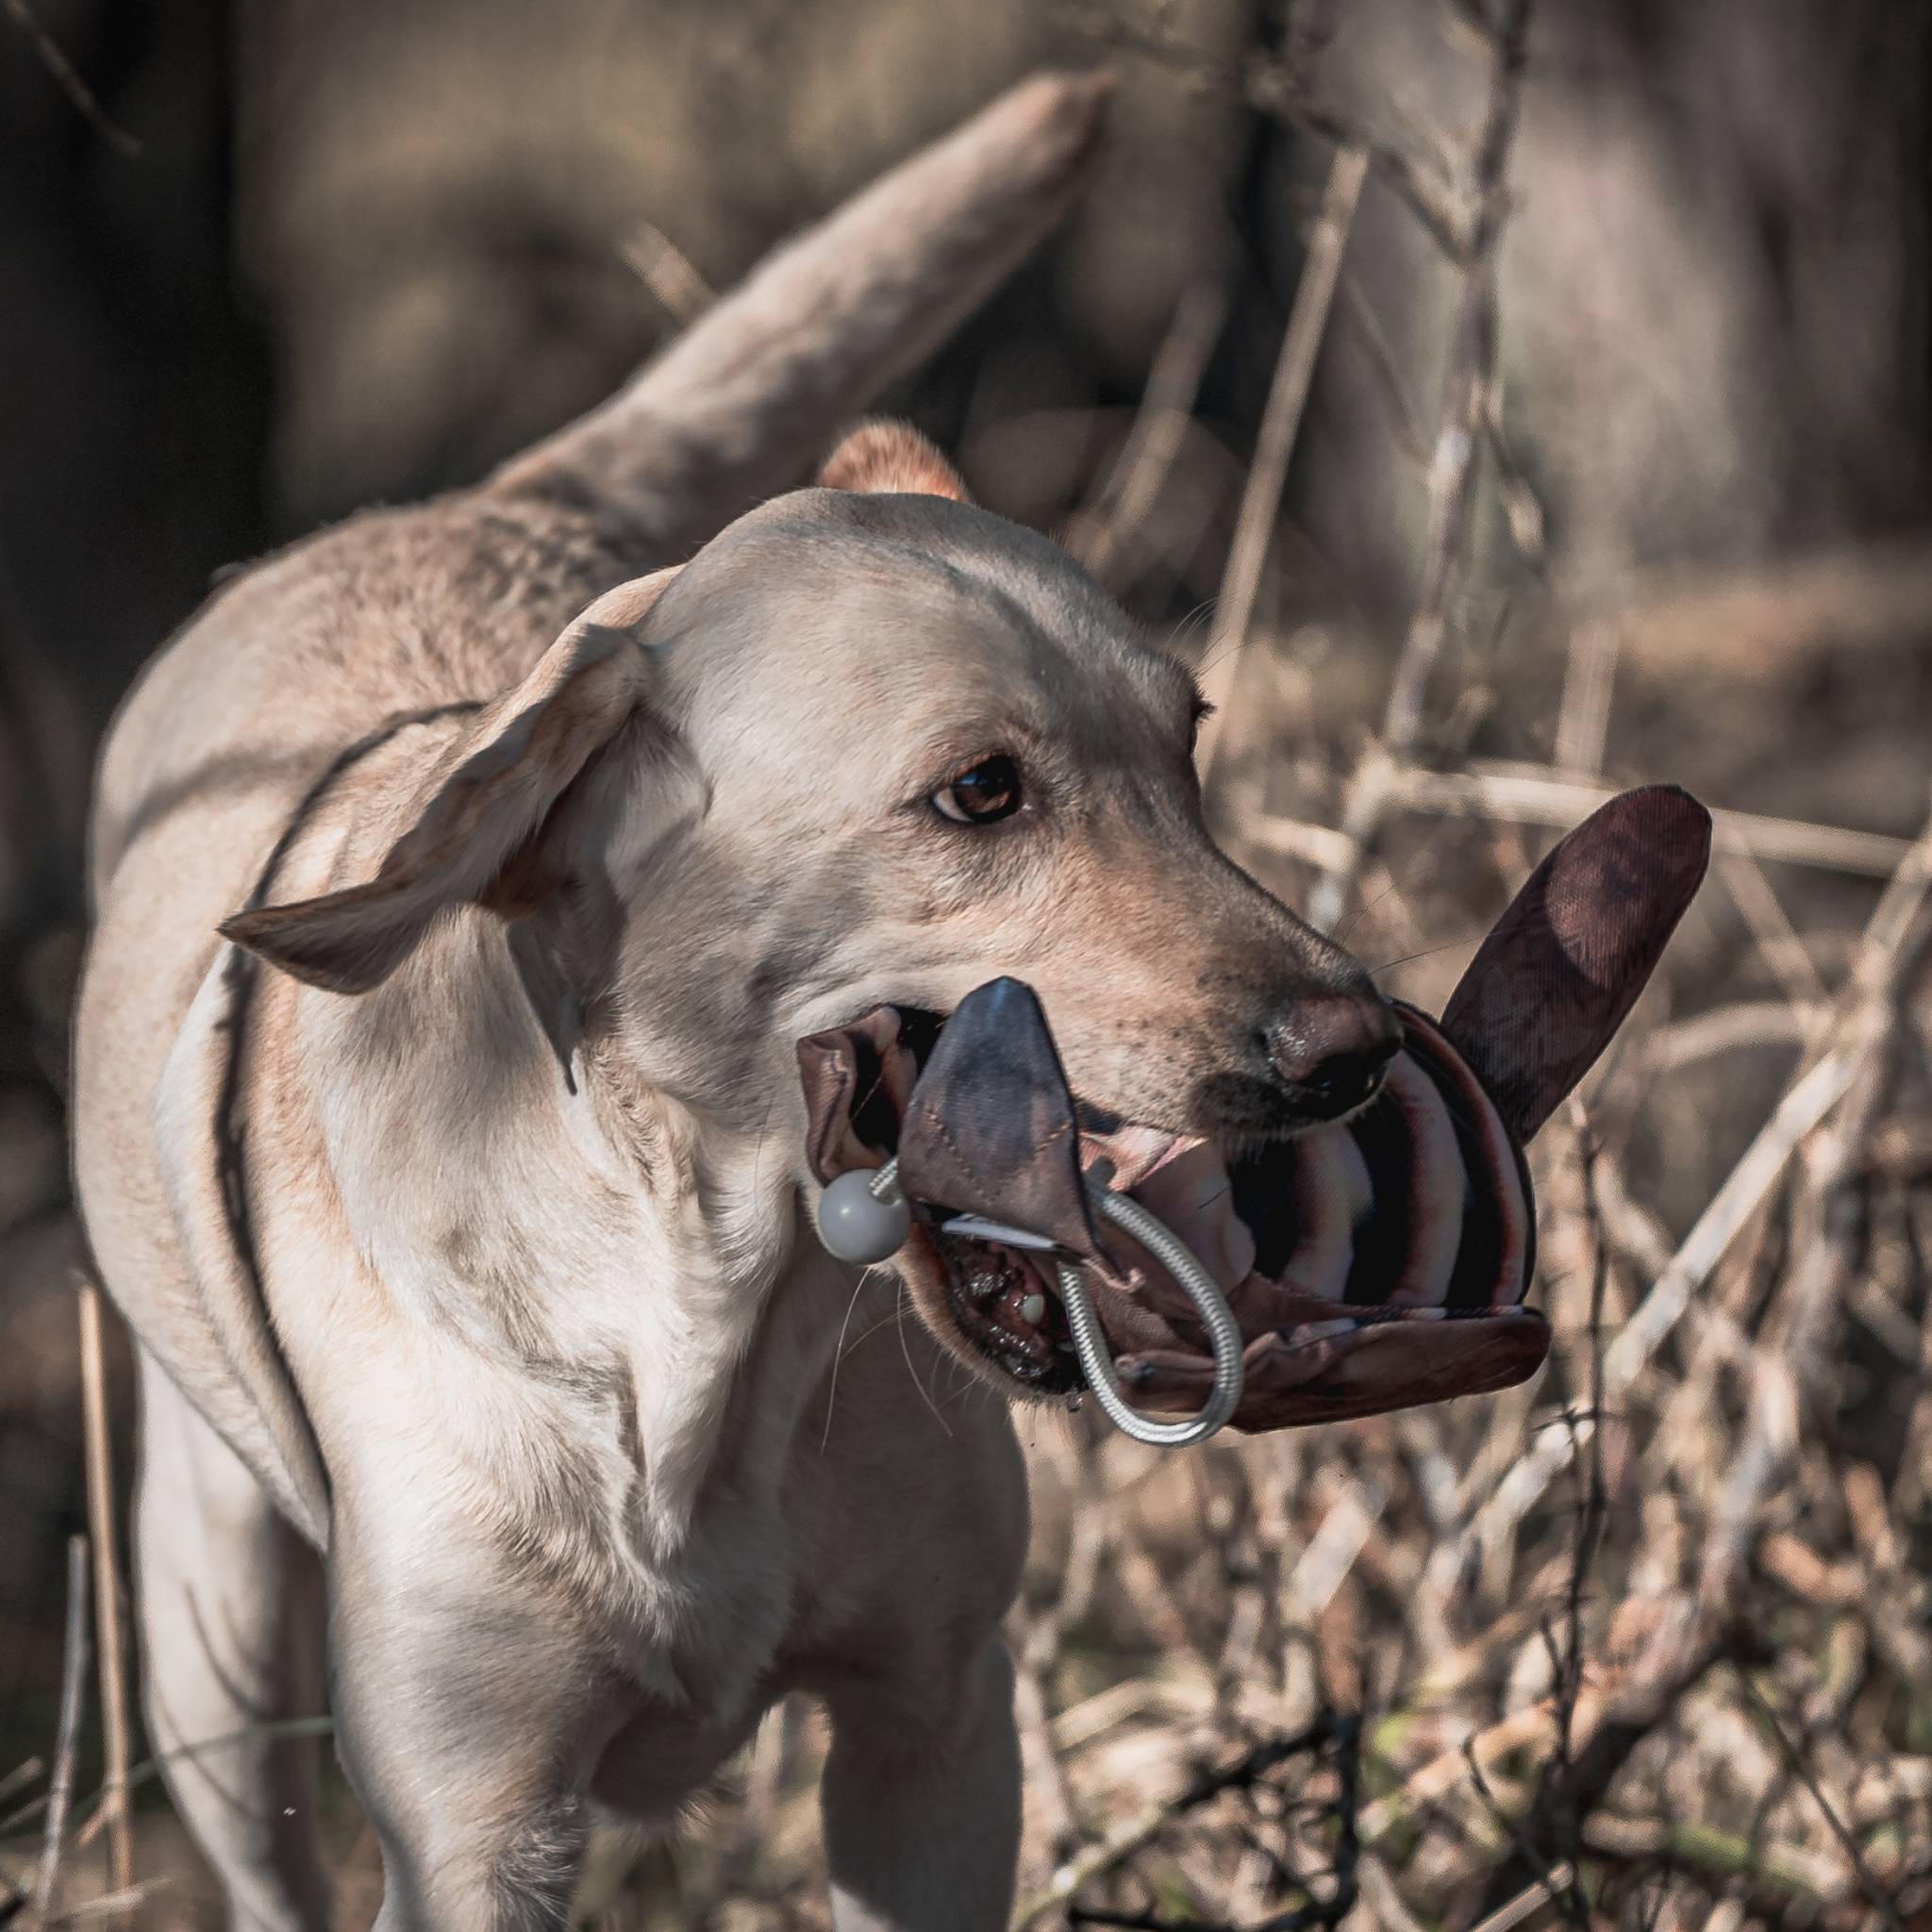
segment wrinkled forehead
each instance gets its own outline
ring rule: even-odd
[[[876,767],[932,757],[958,734],[961,754],[1036,743],[1086,762],[1132,751],[1137,741],[1171,743],[1193,696],[1188,674],[1138,641],[1125,616],[1050,542],[986,512],[941,499],[806,491],[769,505],[735,525],[689,565],[666,593],[651,630],[664,650],[668,697],[699,756],[836,747]]]

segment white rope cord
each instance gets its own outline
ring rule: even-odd
[[[1163,1422],[1136,1411],[1123,1394],[1108,1343],[1078,1265],[1063,1255],[1055,1256],[1058,1280],[1076,1356],[1091,1393],[1108,1421],[1133,1440],[1154,1446],[1185,1446],[1208,1440],[1230,1419],[1240,1402],[1243,1384],[1242,1340],[1239,1326],[1212,1278],[1186,1244],[1140,1203],[1106,1185],[1104,1167],[1083,1177],[1096,1212],[1137,1241],[1179,1284],[1199,1313],[1210,1338],[1215,1379],[1207,1405],[1193,1417]],[[840,1176],[837,1200],[821,1205],[821,1226],[833,1252],[855,1260],[883,1260],[902,1243],[909,1227],[909,1209],[897,1182],[897,1158],[876,1170]]]
[[[1191,1250],[1145,1208],[1128,1196],[1090,1181],[1088,1194],[1100,1213],[1138,1241],[1179,1282],[1208,1329],[1216,1376],[1208,1402],[1193,1418],[1159,1422],[1132,1408],[1122,1393],[1111,1357],[1077,1265],[1057,1257],[1057,1273],[1075,1351],[1096,1402],[1109,1421],[1131,1439],[1155,1446],[1185,1446],[1207,1441],[1227,1422],[1240,1403],[1243,1385],[1242,1337],[1222,1293]]]

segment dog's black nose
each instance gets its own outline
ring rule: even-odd
[[[1372,991],[1325,995],[1290,1001],[1261,1031],[1261,1046],[1272,1075],[1287,1091],[1295,1108],[1312,1121],[1336,1120],[1351,1112],[1374,1095],[1403,1037],[1392,1009]]]

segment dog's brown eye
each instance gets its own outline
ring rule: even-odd
[[[1021,808],[1023,798],[1019,774],[1012,759],[1002,755],[987,758],[961,773],[932,795],[931,803],[942,815],[958,823],[984,824],[1006,818]]]

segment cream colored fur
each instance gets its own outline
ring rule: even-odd
[[[470,493],[356,521],[258,566],[223,591],[144,674],[108,742],[94,819],[97,924],[79,1011],[75,1141],[80,1197],[102,1274],[138,1336],[144,1419],[137,1554],[148,1712],[175,1796],[225,1884],[237,1926],[307,1932],[326,1923],[305,1751],[260,1729],[320,1696],[304,1634],[324,1614],[337,1750],[380,1837],[386,1931],[558,1925],[593,1807],[669,1820],[791,1690],[822,1697],[834,1726],[823,1812],[841,1927],[996,1927],[1008,1911],[1020,1816],[1009,1673],[999,1637],[1026,1536],[1024,1477],[1003,1395],[964,1370],[910,1311],[904,1281],[835,1264],[812,1240],[792,1041],[890,998],[942,1009],[996,972],[1024,974],[1052,1010],[1077,1085],[1137,1119],[1185,1124],[1199,1087],[1245,1053],[1261,998],[1352,971],[1207,844],[1189,762],[1191,687],[1052,545],[944,494],[780,494],[838,423],[934,341],[1052,224],[1076,187],[1105,90],[1090,78],[1043,78],[1020,89],[772,262],[614,403]],[[994,741],[1024,748],[1049,808],[1024,840],[974,840],[924,801]],[[864,482],[892,488],[871,434]]]

